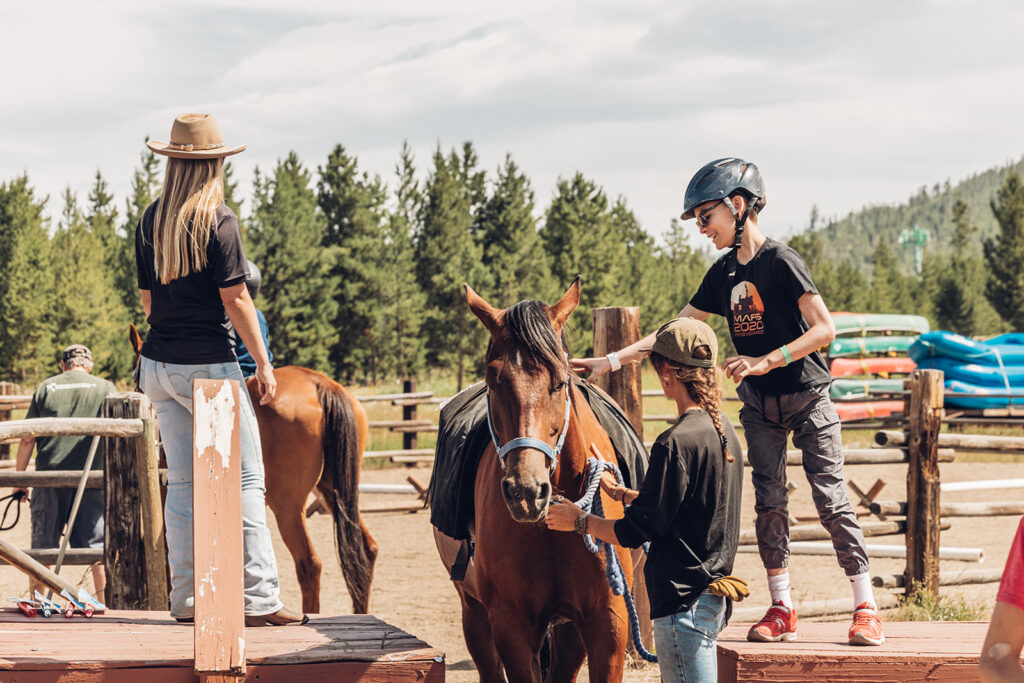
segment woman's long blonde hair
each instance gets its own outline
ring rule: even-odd
[[[718,367],[704,368],[676,364],[653,351],[650,355],[651,362],[659,374],[666,366],[684,386],[693,400],[711,419],[719,437],[725,458],[729,463],[734,461],[733,455],[729,452],[727,440],[721,420],[720,408],[722,396]],[[694,350],[693,357],[700,359],[710,359],[712,354],[708,346],[699,346]]]
[[[153,238],[155,271],[160,283],[165,284],[203,269],[207,262],[207,249],[211,231],[216,225],[216,209],[224,202],[223,159],[181,159],[170,157],[167,164],[165,178],[155,217]]]

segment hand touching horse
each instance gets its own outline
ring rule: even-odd
[[[588,551],[579,535],[549,531],[542,523],[554,491],[574,500],[583,496],[589,445],[594,442],[601,453],[615,453],[609,439],[584,398],[572,384],[562,326],[581,298],[578,277],[560,301],[551,308],[537,301],[523,301],[505,310],[495,309],[467,286],[468,305],[491,333],[485,372],[493,440],[482,455],[475,482],[475,551],[464,580],[454,582],[462,602],[464,638],[483,681],[505,681],[502,668],[510,681],[539,682],[542,678],[539,653],[548,629],[553,627],[549,680],[573,681],[587,656],[591,682],[621,680],[628,629],[624,599],[611,595],[602,558]],[[451,566],[459,544],[435,531],[435,539],[446,566]],[[605,514],[620,518],[623,507],[602,493]],[[630,585],[633,565],[626,550],[616,549]]]
[[[362,456],[368,437],[368,424],[364,408],[351,393],[323,374],[302,367],[286,366],[275,370],[278,387],[275,399],[267,405],[260,405],[256,382],[251,378],[247,385],[259,427],[265,473],[266,501],[274,514],[280,534],[293,559],[302,596],[302,612],[318,614],[322,563],[312,543],[306,523],[306,502],[314,487],[322,494],[333,516],[340,563],[355,613],[367,613],[373,570],[378,548],[360,518],[358,508],[358,482]],[[138,361],[142,340],[133,324],[130,339]]]

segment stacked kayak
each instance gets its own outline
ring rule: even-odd
[[[861,314],[841,312],[831,314],[835,325],[837,336],[856,335],[865,336],[869,334],[886,333],[899,333],[907,335],[919,335],[930,330],[929,321],[924,316],[889,314]]]
[[[910,374],[917,366],[906,354],[922,332],[927,332],[929,328],[928,320],[922,316],[878,314],[832,313],[837,335],[827,350],[833,382],[829,393],[843,422],[884,418],[903,411],[903,400],[880,400],[879,394],[900,394],[903,389],[903,379],[890,376]]]
[[[859,357],[875,354],[905,354],[917,338],[916,336],[877,336],[875,337],[846,337],[838,338],[831,343],[828,354],[830,358],[837,358],[854,356]]]
[[[984,342],[945,331],[935,331],[924,334],[909,348],[909,355],[922,368],[943,370],[946,391],[956,395],[946,395],[945,405],[971,409],[1003,408],[1013,405],[1024,405],[1024,333],[1004,334]]]

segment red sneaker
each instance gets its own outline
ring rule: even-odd
[[[877,646],[882,645],[885,641],[880,617],[876,608],[869,603],[864,602],[854,611],[852,624],[849,631],[849,645],[866,645]]]
[[[754,642],[768,642],[791,641],[796,639],[797,617],[795,610],[786,606],[781,602],[775,602],[768,610],[764,617],[750,629],[747,635],[747,640]]]

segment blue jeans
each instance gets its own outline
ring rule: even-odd
[[[690,607],[671,615],[653,620],[654,637],[661,679],[664,683],[717,683],[717,636],[725,626],[727,606],[725,598],[704,591]]]
[[[171,574],[170,611],[174,617],[192,617],[194,602],[192,506],[193,421],[192,410],[193,380],[199,378],[242,380],[237,362],[212,364],[184,365],[159,362],[143,357],[140,370],[140,386],[154,406],[168,467],[168,485],[165,506],[165,528]],[[277,568],[270,533],[266,523],[264,473],[258,427],[248,393],[243,384],[240,388],[241,474],[243,527],[245,613],[251,615],[270,614],[281,609]]]

